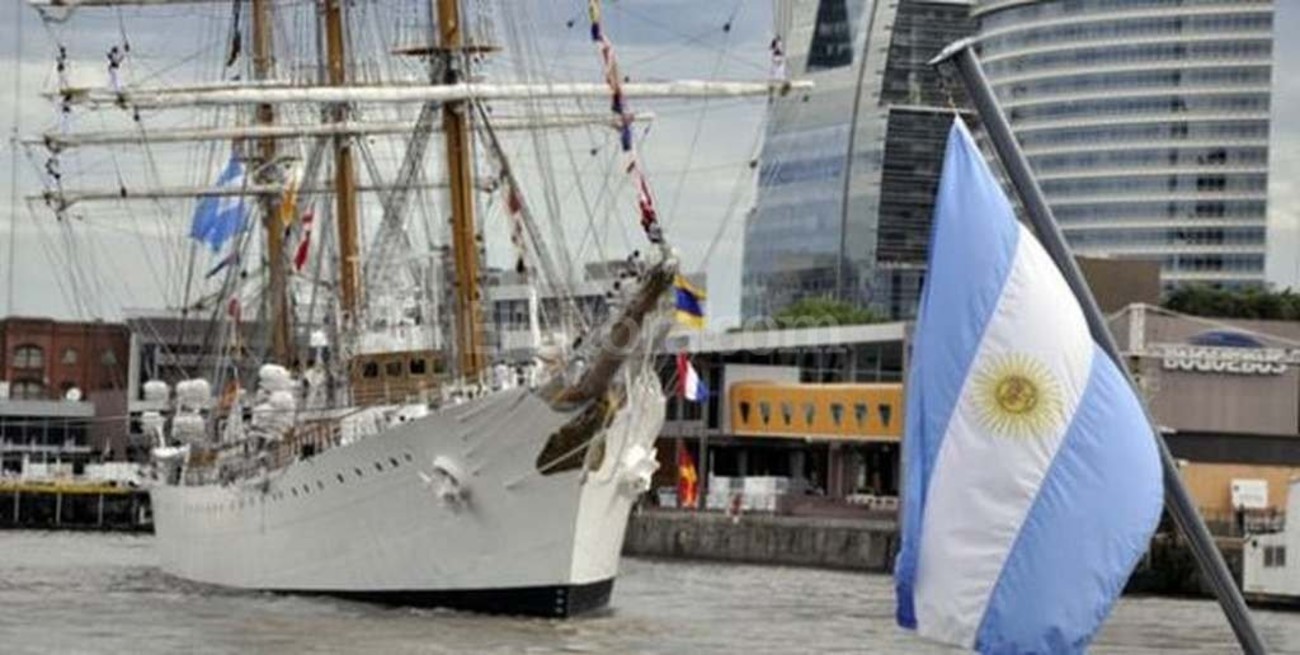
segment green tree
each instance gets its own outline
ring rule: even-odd
[[[1300,320],[1300,295],[1290,289],[1275,291],[1257,288],[1250,288],[1242,290],[1226,290],[1204,285],[1186,285],[1169,292],[1162,301],[1162,306],[1173,311],[1202,317],[1279,320]]]
[[[785,307],[774,316],[773,320],[777,329],[785,329],[853,325],[884,322],[888,319],[868,309],[848,303],[824,297],[813,297],[802,299]]]

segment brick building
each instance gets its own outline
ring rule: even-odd
[[[22,462],[62,462],[77,465],[103,457],[122,457],[126,448],[125,404],[129,364],[129,335],[124,325],[99,322],[66,322],[45,318],[12,317],[0,320],[0,466],[10,473],[21,471]],[[73,388],[81,392],[76,396],[68,396]]]
[[[63,398],[69,389],[76,387],[86,394],[101,391],[120,391],[126,388],[129,345],[129,335],[124,325],[99,322],[63,322],[50,319],[14,317],[0,320],[0,379],[9,382],[9,395],[11,399],[54,400]]]

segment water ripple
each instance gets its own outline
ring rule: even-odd
[[[569,621],[481,616],[441,610],[390,608],[337,600],[234,591],[188,582],[166,575],[156,567],[152,538],[78,533],[3,532],[0,541],[0,650],[18,655],[52,653],[386,653],[524,653],[532,655],[608,653],[741,653],[758,655],[796,653],[953,653],[951,649],[922,642],[894,627],[892,587],[887,577],[801,569],[627,560],[609,611]],[[1092,651],[1104,655],[1158,653],[1216,654],[1235,651],[1235,642],[1215,604],[1203,601],[1127,597],[1119,604]],[[1256,612],[1256,619],[1274,652],[1300,654],[1300,614]]]

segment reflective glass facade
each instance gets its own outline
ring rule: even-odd
[[[947,0],[790,0],[777,3],[778,33],[783,36],[790,76],[814,80],[816,87],[810,94],[778,98],[770,107],[756,204],[746,223],[742,281],[742,315],[748,320],[771,315],[801,298],[819,296],[838,297],[889,316],[903,318],[913,316],[922,281],[933,196],[942,159],[943,141],[952,118],[947,91],[926,62],[946,44],[973,33],[969,2]]]
[[[985,68],[1073,249],[1081,255],[1149,258],[1161,261],[1165,285],[1199,282],[1238,287],[1265,284],[1270,240],[1270,175],[1277,145],[1274,130],[1277,26],[1274,2],[1264,0],[977,0],[974,7]]]

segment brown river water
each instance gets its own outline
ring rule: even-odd
[[[152,538],[103,534],[0,531],[0,653],[512,653],[950,653],[955,651],[922,642],[894,626],[892,584],[886,576],[803,569],[626,559],[608,611],[568,621],[479,616],[449,612],[380,607],[342,601],[221,590],[177,580],[158,571]],[[1217,606],[1208,601],[1124,597],[1093,647],[1093,653],[1231,653],[1237,648]],[[1255,617],[1273,653],[1300,653],[1300,613],[1256,612]]]

